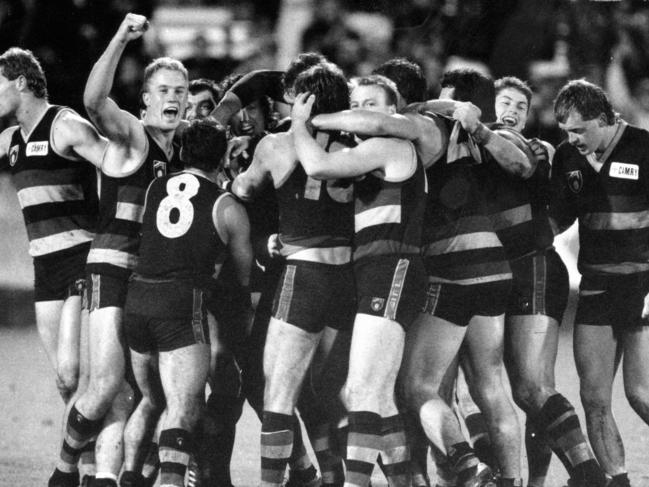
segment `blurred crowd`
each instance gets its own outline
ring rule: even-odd
[[[397,2],[386,0],[192,0],[180,2],[176,0],[0,0],[0,51],[16,44],[31,49],[41,61],[46,72],[52,101],[82,110],[81,99],[85,81],[92,66],[126,12],[133,11],[150,17],[158,8],[189,7],[216,7],[229,11],[231,20],[248,22],[247,39],[232,41],[229,30],[219,49],[214,50],[207,32],[197,29],[185,62],[192,78],[207,77],[219,82],[228,75],[258,68],[283,68],[277,57],[277,26],[283,10],[300,4],[310,17],[301,32],[294,33],[302,50],[319,51],[343,68],[348,76],[367,74],[384,60],[401,55],[419,63],[428,77],[430,97],[438,95],[441,72],[464,63],[482,69],[496,78],[511,74],[528,80],[537,94],[526,134],[556,143],[562,138],[552,116],[551,103],[558,88],[569,78],[584,77],[607,88],[619,113],[630,122],[649,129],[649,4],[643,1],[531,0],[413,0]],[[148,44],[136,43],[129,47],[120,66],[113,93],[120,106],[137,111],[142,69],[151,58],[164,54],[169,47],[162,43]],[[236,45],[244,41],[253,47],[242,51]],[[0,128],[9,122],[0,120]]]

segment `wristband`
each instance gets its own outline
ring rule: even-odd
[[[477,144],[481,145],[486,145],[491,141],[492,133],[483,123],[479,123],[477,129],[472,132],[471,135]]]

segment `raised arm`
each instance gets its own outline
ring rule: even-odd
[[[140,125],[138,118],[127,112],[120,109],[118,105],[109,97],[118,63],[128,42],[142,36],[148,25],[147,19],[143,16],[129,13],[125,17],[105,51],[94,65],[87,82],[84,93],[84,104],[91,120],[107,138],[113,141],[129,140],[132,132]]]
[[[92,124],[76,113],[70,110],[65,110],[57,119],[53,127],[53,142],[54,146],[61,154],[78,156],[86,160],[101,169],[101,167],[106,146],[108,142],[104,137],[100,136]]]
[[[251,72],[244,76],[238,81],[226,92],[213,111],[211,115],[225,127],[229,121],[239,110],[266,95],[276,101],[284,102],[282,80],[283,72],[279,71],[263,70],[257,70]]]
[[[319,114],[312,119],[311,123],[315,128],[323,130],[338,130],[360,135],[373,136],[390,136],[412,140],[416,139],[419,135],[418,126],[409,118],[399,114],[389,115],[377,112],[366,110],[346,110],[340,112],[328,114]]]
[[[519,176],[523,178],[529,178],[533,173],[535,169],[535,161],[531,160],[516,144],[486,127],[479,119],[480,111],[476,106],[469,102],[457,102],[458,104],[453,114],[453,118],[459,121],[464,129],[470,134],[477,143],[485,148],[494,158],[497,163],[506,171],[511,174]]]

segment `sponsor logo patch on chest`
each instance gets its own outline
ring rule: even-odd
[[[629,164],[617,162],[612,162],[610,167],[609,176],[624,179],[639,180],[639,166],[634,164]]]
[[[35,156],[46,156],[48,153],[49,145],[48,141],[40,141],[36,142],[29,142],[26,147],[26,157]]]

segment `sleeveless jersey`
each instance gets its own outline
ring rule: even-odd
[[[353,257],[355,264],[369,258],[388,255],[395,256],[420,255],[423,217],[426,201],[427,186],[425,172],[412,144],[408,144],[411,150],[410,160],[404,160],[403,165],[411,163],[413,167],[412,174],[404,181],[391,181],[380,178],[371,173],[355,183],[355,213],[354,222],[355,228]]]
[[[532,176],[526,179],[510,174],[499,166],[492,157],[487,161],[491,167],[490,178],[484,185],[487,208],[495,230],[505,250],[508,260],[514,260],[552,247],[553,235],[548,216],[548,191],[550,171],[550,165],[548,161],[539,162]],[[518,138],[517,145],[527,146],[528,141],[519,133],[508,128],[494,127],[500,130],[506,130],[510,137]]]
[[[223,260],[226,245],[221,239],[213,222],[213,211],[218,200],[223,197],[229,197],[216,184],[200,174],[187,170],[153,180],[148,190],[142,228],[142,240],[140,246],[140,255],[135,271],[143,277],[157,279],[189,279],[197,286],[203,287],[212,282],[216,264]]]
[[[350,181],[342,180],[323,181],[308,177],[299,162],[283,184],[276,189],[279,214],[279,237],[282,244],[282,255],[286,257],[306,249],[324,249],[338,247],[351,247],[353,232],[353,185]],[[350,148],[354,144],[352,139],[332,136],[324,150],[328,150],[334,142]]]
[[[649,144],[649,132],[621,121],[615,136],[600,160],[603,164],[598,173],[591,164],[592,156],[586,157],[580,154],[577,149],[565,142],[557,148],[552,169],[552,181],[556,191],[556,197],[551,206],[551,215],[561,227],[569,225],[578,218],[580,248],[578,258],[578,270],[583,275],[621,275],[649,271],[649,162],[646,157]]]
[[[9,153],[9,162],[20,205],[22,210],[29,240],[29,252],[32,257],[41,257],[82,245],[88,245],[93,239],[97,216],[97,191],[96,186],[97,176],[96,169],[83,159],[74,159],[58,154],[53,146],[51,136],[53,123],[61,113],[70,108],[51,105],[25,140],[19,127],[12,135]]]
[[[128,278],[136,264],[140,240],[140,235],[146,190],[151,181],[181,168],[176,149],[171,160],[167,160],[166,154],[146,131],[148,143],[148,152],[142,165],[131,175],[120,178],[113,177],[101,174],[100,215],[97,233],[90,250],[86,268],[89,273],[105,274],[124,279]]]
[[[511,279],[511,271],[502,245],[486,212],[483,184],[490,176],[491,169],[486,162],[489,155],[480,151],[459,123],[441,116],[449,134],[447,154],[426,170],[430,189],[424,218],[423,241],[423,254],[429,281],[469,285]]]

